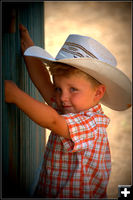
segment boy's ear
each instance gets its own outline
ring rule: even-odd
[[[106,89],[105,85],[101,85],[103,84],[99,85],[96,89],[95,98],[96,101],[98,101],[103,97],[106,90]]]

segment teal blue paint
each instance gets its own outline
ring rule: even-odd
[[[32,121],[21,111],[14,105],[10,104],[6,104],[4,101],[4,91],[3,91],[2,114],[2,164],[3,172],[2,170],[3,178],[3,197],[20,196],[27,196],[33,193],[40,169],[40,165],[42,160],[44,149],[45,141],[45,137],[44,130]],[[28,75],[20,50],[20,41],[18,27],[20,22],[27,27],[34,42],[36,46],[44,47],[44,10],[43,3],[39,2],[33,3],[34,2],[29,3],[3,3],[2,7],[3,15],[3,23],[2,47],[2,82],[4,86],[4,79],[14,80],[18,86],[30,95],[40,101],[43,101],[39,93],[31,81]],[[15,25],[16,29],[16,33],[11,33],[5,28],[9,28],[7,26],[9,18],[7,13],[13,8],[16,13],[16,23]]]

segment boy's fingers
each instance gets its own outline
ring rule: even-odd
[[[22,30],[24,29],[25,31],[26,27],[22,24],[19,24],[19,29]]]
[[[25,34],[27,32],[27,28],[21,24],[19,24],[19,30],[21,38],[24,32]]]

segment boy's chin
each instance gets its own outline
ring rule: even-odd
[[[74,109],[70,108],[66,108],[68,109],[63,109],[63,114],[73,113],[77,113]]]

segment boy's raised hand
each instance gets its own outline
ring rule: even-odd
[[[31,38],[26,27],[24,25],[20,24],[19,25],[20,38],[21,44],[21,50],[23,55],[24,53],[24,51],[29,47],[34,45],[34,43]]]
[[[29,56],[24,56],[24,60],[26,65],[27,70],[32,81],[36,87],[37,88],[44,99],[50,106],[51,104],[51,97],[53,97],[54,89],[53,85],[51,81],[49,73],[44,64],[42,61],[36,58]],[[29,47],[34,45],[34,43],[31,38],[27,28],[24,25],[20,24],[19,27],[20,35],[21,47],[22,55],[23,55],[25,50]]]

